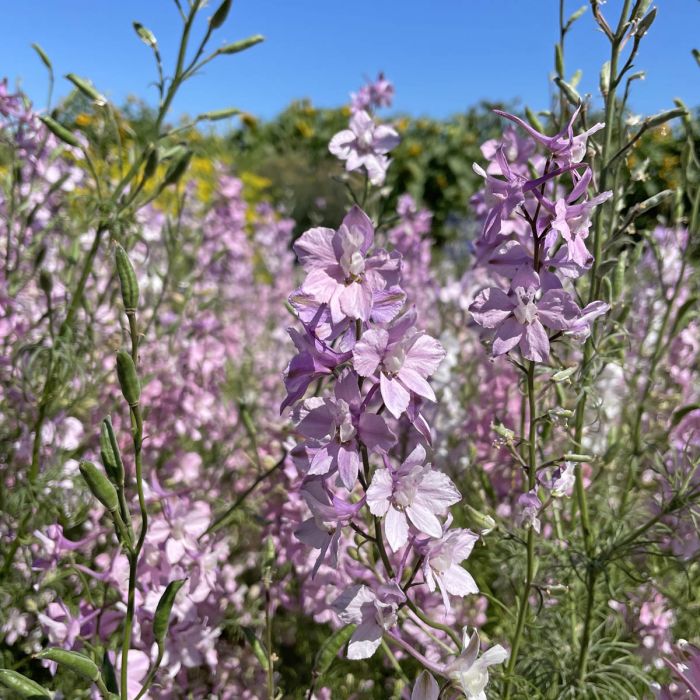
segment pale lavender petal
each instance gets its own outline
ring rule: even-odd
[[[526,325],[520,343],[520,348],[524,357],[536,362],[543,362],[549,357],[549,340],[546,332],[540,321],[536,320],[530,324]]]
[[[352,319],[359,319],[365,321],[369,320],[372,307],[372,291],[366,283],[360,282],[353,282],[343,288],[339,297],[340,307],[343,313],[348,317]]]
[[[387,347],[389,335],[387,331],[383,329],[373,329],[364,333],[362,337],[355,345],[353,351],[353,365],[358,374],[365,377],[369,377],[375,373],[379,365],[382,360]]]
[[[332,243],[335,233],[333,229],[322,227],[316,227],[308,230],[302,234],[293,246],[301,265],[308,271],[319,267],[324,268],[332,265],[336,265],[338,261]]]
[[[386,514],[390,504],[390,500],[393,492],[393,481],[391,475],[387,469],[378,469],[375,473],[366,495],[366,501],[371,514],[380,517]]]
[[[362,414],[359,420],[359,436],[362,441],[367,447],[371,451],[387,452],[396,442],[396,437],[387,425],[383,417],[379,415],[367,412]]]
[[[486,328],[496,328],[508,318],[512,312],[515,306],[514,302],[501,290],[497,288],[489,288],[481,291],[470,306],[469,309],[476,323]]]
[[[520,323],[512,317],[505,320],[498,330],[494,339],[492,348],[494,356],[502,355],[510,351],[516,347],[523,336],[524,330],[524,325]]]
[[[360,464],[360,459],[359,454],[355,445],[351,446],[341,445],[340,444],[337,457],[338,465],[338,472],[343,484],[348,490],[352,491],[356,482]]]
[[[353,660],[359,660],[371,657],[375,652],[381,643],[382,633],[382,629],[374,619],[367,619],[358,625],[350,639],[348,646],[347,658]]]
[[[390,505],[384,523],[387,541],[391,549],[395,552],[407,543],[408,537],[408,525],[405,514]]]
[[[362,233],[363,241],[361,248],[362,253],[366,253],[372,245],[374,238],[374,227],[372,222],[368,215],[357,205],[353,206],[343,219],[342,224],[349,229],[356,228]]]
[[[442,527],[439,520],[431,510],[420,503],[415,502],[406,507],[406,514],[416,528],[420,531],[432,537],[439,538],[442,534]]]
[[[380,389],[382,397],[386,406],[389,411],[395,418],[399,418],[406,410],[410,401],[410,392],[396,379],[390,379],[382,372],[380,376]]]

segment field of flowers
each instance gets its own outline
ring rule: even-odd
[[[394,87],[384,74],[353,92],[345,109],[321,110],[299,101],[269,123],[233,108],[177,120],[170,105],[210,61],[231,61],[263,40],[259,35],[222,46],[217,39],[233,3],[174,2],[183,22],[178,53],[163,56],[156,35],[136,22],[134,48],[153,53],[157,105],[115,105],[85,76],[69,73],[73,91],[62,103],[42,110],[4,79],[0,92],[0,698],[411,700],[700,698],[700,119],[680,100],[658,115],[638,116],[627,108],[629,95],[641,86],[644,40],[657,14],[648,0],[625,1],[617,18],[598,0],[562,20],[555,53],[553,105],[542,111],[487,104],[445,121],[391,116]],[[605,34],[611,49],[594,103],[565,70],[566,35],[576,21]],[[34,45],[53,86],[52,59]]]

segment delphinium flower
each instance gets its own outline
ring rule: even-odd
[[[610,309],[606,303],[593,299],[582,309],[576,301],[574,282],[588,271],[594,260],[585,242],[595,209],[612,196],[610,192],[590,194],[593,184],[592,172],[585,161],[588,137],[604,126],[598,123],[580,135],[573,132],[580,110],[576,110],[562,130],[553,136],[542,134],[517,117],[497,110],[498,114],[517,124],[520,134],[509,128],[501,142],[489,142],[482,151],[490,163],[484,168],[475,164],[475,170],[484,180],[484,191],[475,201],[483,227],[475,245],[476,263],[492,274],[494,282],[479,293],[469,307],[473,320],[480,328],[493,357],[506,356],[522,371],[525,396],[520,412],[522,429],[527,426],[528,433],[520,436],[523,447],[520,455],[516,454],[516,431],[504,439],[523,468],[517,470],[520,494],[508,508],[515,517],[516,525],[527,529],[526,577],[519,595],[518,619],[515,627],[503,696],[509,697],[528,610],[536,559],[535,537],[546,533],[541,523],[551,499],[540,499],[538,477],[540,411],[537,381],[548,364],[559,368],[563,351],[555,353],[555,342],[576,348],[587,339],[596,320]],[[561,496],[569,486],[566,474],[550,484],[553,496]],[[580,467],[573,475],[579,489],[584,488]],[[548,450],[559,448],[550,437]]]
[[[370,111],[374,109],[391,106],[393,101],[394,93],[394,85],[380,72],[375,81],[367,83],[360,88],[357,93],[351,93],[351,111],[356,112],[362,110]]]
[[[334,136],[329,145],[329,151],[341,160],[346,162],[346,171],[352,171],[364,168],[370,181],[374,186],[383,184],[390,161],[387,154],[399,145],[400,139],[398,133],[390,126],[379,124],[365,111],[359,111],[351,116],[348,129],[340,131]]]
[[[451,528],[450,508],[462,498],[451,478],[431,466],[429,456],[430,428],[422,413],[423,403],[437,400],[429,381],[446,354],[439,341],[419,329],[416,308],[404,308],[406,296],[401,279],[401,253],[377,248],[374,222],[355,204],[338,230],[314,228],[301,235],[294,248],[307,276],[289,299],[304,330],[294,332],[298,348],[309,357],[295,384],[289,383],[295,367],[301,367],[299,359],[292,360],[285,375],[288,394],[282,408],[290,406],[300,441],[291,454],[298,470],[297,487],[309,514],[290,504],[288,514],[296,520],[295,535],[315,551],[303,568],[311,574],[304,587],[316,619],[357,625],[348,645],[348,657],[359,660],[374,655],[384,638],[420,661],[425,658],[416,645],[426,645],[434,656],[441,654],[421,628],[430,629],[430,617],[419,606],[434,609],[440,598],[434,594],[440,588],[444,619],[455,619],[450,600],[478,593],[476,582],[462,567],[478,537],[465,530]],[[364,554],[368,545],[375,547],[376,565]],[[369,116],[360,111],[352,118],[367,125]],[[330,602],[338,617],[324,618]],[[405,608],[411,611],[404,625],[400,611]],[[401,430],[401,444],[396,444],[396,430]],[[444,636],[445,625],[432,631]],[[339,138],[335,136],[331,150],[337,149]],[[402,241],[398,230],[391,237]],[[313,385],[313,396],[304,397]],[[341,136],[355,139],[355,133]]]

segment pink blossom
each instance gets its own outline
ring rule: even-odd
[[[412,393],[435,402],[435,394],[427,380],[436,370],[445,355],[445,351],[437,340],[426,334],[418,332],[413,328],[416,312],[409,312],[388,328],[374,328],[365,332],[353,349],[353,365],[358,374],[364,377],[370,377],[379,372],[380,393],[388,410],[396,418],[400,417],[408,408]]]
[[[461,497],[453,482],[443,473],[431,469],[430,464],[425,464],[426,452],[422,445],[418,445],[397,470],[377,469],[367,492],[367,503],[372,514],[381,517],[386,516],[384,524],[387,540],[392,550],[397,551],[408,541],[409,521],[418,531],[439,539],[442,535],[442,525],[436,516],[445,514],[450,506],[458,502]]]
[[[346,171],[353,171],[364,167],[373,185],[380,185],[384,182],[389,162],[386,154],[397,146],[400,141],[399,135],[393,128],[386,125],[377,125],[369,114],[364,109],[352,114],[348,129],[339,132],[330,140],[329,151],[341,160],[346,161]]]
[[[473,578],[460,564],[464,560],[469,557],[479,536],[468,530],[462,529],[445,530],[440,539],[428,540],[420,549],[424,557],[422,568],[426,583],[430,591],[434,591],[437,585],[440,589],[446,610],[450,609],[449,595],[462,596],[478,593],[478,588]]]
[[[364,585],[354,585],[345,590],[333,603],[333,608],[343,623],[358,625],[348,644],[348,658],[357,660],[371,657],[379,646],[384,631],[396,625],[398,604],[405,600],[405,595],[397,583],[392,581],[379,587],[376,593]]]

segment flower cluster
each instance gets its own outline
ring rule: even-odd
[[[479,593],[475,580],[461,565],[470,555],[478,536],[467,529],[451,528],[450,508],[462,498],[451,478],[432,467],[428,459],[432,433],[422,407],[437,400],[429,381],[446,354],[440,342],[417,327],[417,311],[407,305],[402,282],[402,257],[399,251],[388,252],[376,244],[375,224],[357,204],[350,209],[337,230],[319,227],[306,231],[293,246],[306,274],[301,286],[289,297],[303,330],[289,330],[298,352],[285,371],[286,396],[281,409],[291,406],[299,441],[292,453],[300,478],[300,493],[310,513],[295,532],[297,538],[318,552],[313,573],[322,572],[326,563],[337,571],[348,554],[348,541],[357,548],[358,578],[343,581],[344,590],[336,592],[332,607],[341,623],[357,625],[348,643],[348,658],[363,659],[372,656],[385,638],[419,659],[423,659],[399,623],[416,612],[417,590],[441,591],[445,610],[450,611],[450,598]],[[436,672],[452,677],[446,665]],[[422,614],[407,619],[423,624]]]
[[[564,285],[590,268],[593,258],[586,245],[593,209],[613,195],[609,191],[590,197],[588,192],[592,182],[592,171],[583,161],[588,136],[604,126],[598,123],[583,134],[574,135],[573,127],[579,112],[574,113],[565,128],[553,137],[545,136],[517,117],[497,110],[501,116],[514,122],[526,133],[523,137],[511,126],[505,132],[501,142],[487,141],[481,149],[489,163],[486,169],[475,164],[474,169],[484,180],[484,188],[474,199],[475,208],[483,220],[482,232],[475,246],[477,260],[505,280],[503,284],[482,290],[470,307],[474,321],[489,333],[494,357],[518,350],[525,359],[546,363],[550,353],[550,343],[561,335],[586,338],[593,320],[610,308],[604,302],[594,301],[582,309]]]
[[[372,185],[378,186],[384,183],[390,160],[386,155],[399,144],[400,138],[395,129],[387,125],[377,123],[371,112],[373,107],[390,106],[393,94],[393,86],[380,75],[377,82],[363,87],[353,100],[353,108],[348,128],[337,133],[329,142],[329,151],[339,159],[344,161],[347,172],[363,169]]]

